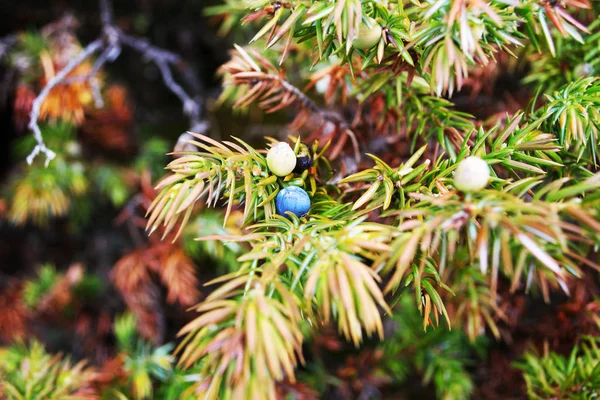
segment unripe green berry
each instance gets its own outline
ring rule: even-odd
[[[461,161],[454,173],[454,184],[455,188],[463,192],[476,192],[481,190],[487,186],[490,176],[490,169],[487,163],[479,157],[471,156]]]
[[[296,165],[296,156],[292,148],[286,142],[280,142],[269,149],[266,159],[268,168],[274,175],[282,177],[291,173]]]
[[[360,25],[359,30],[355,38],[352,43],[353,47],[360,49],[365,50],[369,49],[373,47],[378,43],[381,38],[382,34],[382,27],[373,19],[369,17],[370,28],[363,20]]]

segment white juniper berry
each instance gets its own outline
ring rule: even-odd
[[[296,156],[292,148],[286,142],[280,142],[269,149],[266,159],[269,169],[274,175],[281,176],[285,176],[291,173],[294,169],[296,165]]]
[[[476,156],[470,156],[459,163],[454,175],[454,184],[455,188],[463,192],[476,192],[481,190],[487,186],[490,176],[490,170],[488,164],[482,159]]]

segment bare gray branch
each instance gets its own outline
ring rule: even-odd
[[[35,139],[37,143],[31,154],[27,157],[27,161],[30,165],[39,153],[44,153],[46,156],[46,165],[56,156],[55,152],[47,148],[43,140],[42,134],[38,124],[39,115],[41,106],[53,88],[62,82],[67,76],[71,72],[90,56],[101,49],[103,45],[102,41],[98,39],[89,44],[72,60],[51,79],[50,79],[46,85],[38,95],[33,102],[30,117],[29,127],[33,132]]]
[[[60,84],[67,85],[76,82],[91,82],[96,105],[101,106],[102,102],[99,96],[99,89],[97,85],[96,76],[100,69],[108,62],[114,61],[121,54],[121,46],[127,46],[140,53],[145,59],[154,63],[157,67],[167,88],[179,98],[183,105],[183,112],[190,120],[190,129],[207,128],[201,119],[202,104],[201,99],[190,96],[180,84],[173,77],[172,66],[183,66],[181,57],[173,52],[153,46],[144,38],[139,38],[126,34],[113,25],[113,16],[112,5],[109,0],[100,0],[100,13],[103,26],[101,38],[97,39],[89,44],[53,78],[45,86],[34,101],[30,116],[29,128],[32,130],[37,143],[35,147],[27,158],[27,162],[31,164],[37,155],[41,153],[46,154],[46,165],[57,155],[45,145],[38,123],[40,108],[47,96],[54,87]],[[96,60],[91,71],[86,75],[67,78],[68,74],[89,57],[98,51],[102,51],[100,55]],[[3,48],[0,42],[0,55]]]

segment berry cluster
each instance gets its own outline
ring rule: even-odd
[[[305,145],[301,145],[298,156],[294,151],[286,142],[280,142],[269,149],[266,159],[269,170],[275,175],[280,177],[284,177],[292,173],[301,173],[312,166],[312,158],[308,149]],[[276,205],[277,213],[284,216],[288,212],[300,217],[308,213],[310,206],[310,197],[304,189],[296,186],[289,186],[281,189],[276,198]]]

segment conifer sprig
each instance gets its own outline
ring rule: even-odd
[[[426,141],[430,138],[436,138],[439,144],[444,148],[450,147],[449,132],[454,131],[464,132],[474,130],[473,117],[467,113],[456,110],[452,102],[444,98],[431,94],[428,82],[420,76],[412,76],[413,72],[405,74],[402,66],[397,67],[398,58],[392,56],[388,62],[384,61],[381,66],[373,71],[357,78],[356,87],[352,93],[361,101],[363,110],[362,122],[374,127],[379,134],[396,135],[404,135],[411,140],[411,144],[414,149],[419,140]],[[392,70],[399,68],[397,72],[389,73],[388,69]]]
[[[537,198],[530,202],[509,193],[498,191],[487,191],[466,197],[452,192],[438,195],[408,194],[417,201],[409,209],[392,212],[399,218],[399,228],[403,233],[391,245],[393,256],[387,262],[387,268],[393,268],[394,272],[386,290],[393,290],[398,287],[414,258],[420,255],[433,257],[439,260],[439,267],[442,271],[453,261],[458,249],[466,249],[471,259],[476,261],[482,273],[487,274],[491,269],[491,279],[497,281],[499,272],[512,280],[512,290],[516,289],[523,277],[527,276],[527,288],[533,279],[546,288],[554,282],[559,284],[564,291],[568,292],[567,279],[569,275],[582,276],[579,268],[580,258],[571,255],[581,253],[580,244],[596,244],[600,234],[597,212],[586,207],[578,197],[587,193],[596,193],[598,185],[596,176],[585,184],[561,187],[555,183],[537,189],[539,194],[548,193],[545,200]],[[573,217],[577,223],[571,223]],[[545,267],[540,269],[536,265]]]
[[[35,341],[28,345],[22,343],[0,349],[0,395],[9,400],[18,400],[22,399],[41,400],[47,399],[54,400],[63,399],[84,400],[99,396],[95,386],[96,372],[87,366],[85,360],[74,364],[67,358],[60,355],[55,356],[48,354],[39,342]]]
[[[182,153],[168,167],[172,174],[158,185],[161,192],[150,208],[149,231],[163,227],[165,235],[188,220],[196,203],[226,205],[225,221],[238,206],[243,209],[244,227],[232,233],[210,234],[200,240],[242,243],[249,250],[238,256],[235,270],[211,282],[220,284],[196,310],[200,315],[179,332],[185,338],[179,348],[181,367],[201,369],[195,390],[209,398],[274,398],[276,381],[295,381],[295,368],[302,360],[303,329],[333,323],[344,338],[358,347],[366,337],[383,336],[383,319],[399,301],[418,310],[421,327],[439,326],[441,320],[462,328],[473,343],[487,330],[498,339],[504,334],[501,323],[508,320],[498,303],[500,283],[508,281],[510,290],[537,288],[546,302],[554,289],[569,293],[575,279],[585,276],[584,266],[600,270],[586,255],[600,244],[600,176],[595,174],[597,131],[596,79],[581,79],[546,95],[546,101],[528,114],[520,111],[491,127],[477,125],[471,116],[453,109],[451,102],[440,97],[460,90],[472,66],[483,66],[494,60],[496,51],[511,54],[528,40],[537,48],[543,35],[553,55],[558,34],[581,40],[587,29],[564,9],[589,7],[587,0],[566,0],[558,4],[544,0],[447,0],[403,1],[383,5],[376,1],[347,0],[231,1],[212,12],[225,15],[226,28],[247,9],[243,22],[259,25],[250,42],[266,39],[265,47],[280,51],[279,66],[289,59],[318,68],[311,76],[300,69],[291,77],[310,80],[306,90],[315,87],[332,107],[340,92],[344,109],[355,114],[351,121],[322,108],[290,82],[281,68],[256,51],[238,46],[221,70],[226,88],[221,98],[242,109],[255,104],[268,113],[294,107],[293,129],[312,123],[316,116],[320,124],[313,136],[330,145],[312,147],[315,165],[303,172],[277,178],[269,170],[262,152],[239,140],[220,143],[199,134],[191,142],[199,151]],[[344,167],[333,179],[335,164],[330,165],[350,137],[356,148],[362,129],[412,140],[412,157],[371,157],[375,166],[346,176]],[[274,198],[289,184],[308,189],[311,205],[304,216],[277,215]],[[453,174],[469,155],[490,167],[491,179],[474,192],[463,192]],[[425,363],[427,381],[433,376],[448,386],[440,371],[447,366],[461,381],[455,393],[466,394],[473,389],[462,365],[451,364],[443,357],[441,363]],[[371,49],[354,42],[363,24],[375,31]]]
[[[122,368],[126,379],[125,387],[122,391],[114,389],[115,398],[128,398],[121,392],[130,393],[135,400],[151,399],[156,394],[153,380],[164,383],[172,377],[174,358],[171,354],[173,347],[172,343],[158,347],[154,347],[149,343],[138,337],[136,330],[137,321],[135,316],[129,312],[115,318],[114,331],[120,353],[115,359],[115,367]],[[117,380],[118,374],[114,367],[108,373],[110,379]]]
[[[249,274],[246,283],[248,288],[255,273],[277,272],[277,276],[284,280],[296,296],[303,299],[303,314],[315,324],[327,323],[335,319],[342,334],[357,345],[363,340],[363,328],[369,337],[375,333],[382,337],[383,329],[379,308],[389,311],[379,285],[381,278],[368,266],[389,252],[389,243],[394,234],[393,229],[384,225],[364,222],[355,215],[337,219],[316,215],[304,223],[296,219],[290,220],[276,216],[270,221],[249,227],[252,233],[238,237],[214,236],[201,238],[205,240],[231,240],[247,242],[252,250],[238,259],[242,263],[237,273]]]
[[[167,167],[172,173],[158,184],[156,188],[160,191],[148,210],[149,219],[147,225],[151,233],[163,225],[164,229],[163,238],[180,223],[176,238],[188,220],[195,204],[200,199],[205,198],[204,202],[207,207],[216,206],[222,198],[227,199],[226,221],[231,212],[233,205],[244,202],[244,221],[252,221],[264,216],[268,220],[275,212],[274,200],[279,188],[278,178],[268,171],[266,160],[264,156],[239,139],[235,139],[239,144],[231,142],[219,143],[203,135],[191,133],[197,139],[189,142],[203,151],[183,154],[170,163]]]
[[[417,163],[428,147],[419,148],[405,163],[393,168],[373,155],[375,166],[353,174],[340,181],[339,185],[352,184],[346,191],[350,193],[368,188],[353,205],[354,210],[368,204],[369,210],[381,207],[385,210],[392,205],[394,209],[402,209],[414,203],[408,194],[412,192],[433,193],[439,190],[445,191],[452,173],[460,161],[470,154],[480,154],[491,166],[497,166],[499,170],[504,169],[519,179],[521,173],[538,177],[545,174],[549,168],[558,168],[562,166],[553,156],[560,148],[554,136],[539,130],[545,118],[540,118],[530,123],[521,123],[524,113],[519,113],[508,120],[503,130],[496,127],[486,131],[471,129],[462,134],[455,130],[445,138],[448,144],[448,153],[439,157],[433,166],[430,159]],[[359,182],[365,182],[361,185],[354,185]]]
[[[417,18],[423,24],[413,37],[411,45],[420,51],[421,68],[423,72],[430,71],[431,90],[439,96],[445,93],[451,95],[456,90],[460,90],[464,80],[468,75],[468,67],[477,63],[485,65],[497,50],[509,51],[510,46],[522,46],[518,29],[519,19],[511,8],[502,1],[482,1],[446,0],[438,1],[428,0],[418,8],[408,9],[409,17]]]
[[[278,71],[267,59],[252,49],[248,51],[236,45],[232,59],[221,67],[221,72],[224,76],[224,83],[225,89],[220,100],[236,99],[232,107],[245,108],[251,104],[255,103],[267,113],[272,113],[288,107],[294,107],[296,111],[291,127],[296,129],[307,123],[310,117],[315,118],[318,133],[322,133],[324,139],[336,138],[339,144],[331,149],[330,158],[335,158],[340,152],[345,142],[350,139],[353,146],[356,158],[358,158],[358,145],[356,136],[348,124],[337,112],[322,109],[304,93],[286,80],[282,70]]]
[[[536,352],[528,352],[516,366],[523,371],[528,394],[533,399],[561,398],[566,399],[580,399],[596,397],[600,392],[600,346],[598,337],[584,337],[579,345],[575,346],[568,357],[546,350],[543,355]]]
[[[491,280],[474,265],[470,261],[468,255],[464,254],[462,256],[464,263],[456,258],[452,270],[446,269],[443,279],[451,285],[454,296],[448,296],[445,301],[449,309],[455,326],[461,326],[469,340],[474,343],[480,337],[487,327],[497,341],[501,339],[501,334],[498,322],[506,322],[508,318],[498,305],[497,292],[498,282],[492,273]],[[499,267],[494,263],[493,268]]]
[[[415,2],[403,1],[385,6],[371,1],[347,0],[334,2],[298,0],[273,2],[259,1],[248,3],[230,0],[227,5],[211,8],[210,15],[225,15],[224,29],[230,29],[235,14],[239,17],[247,5],[245,22],[260,21],[263,25],[250,42],[266,37],[267,47],[271,47],[285,36],[285,43],[280,61],[282,65],[294,38],[299,43],[316,41],[318,60],[336,55],[354,69],[353,54],[358,54],[363,59],[361,69],[375,67],[384,60],[396,58],[401,59],[412,67],[418,66],[419,75],[426,78],[432,91],[439,96],[445,93],[451,94],[461,88],[471,66],[487,64],[498,50],[512,53],[512,48],[524,45],[523,39],[528,38],[536,49],[540,49],[538,37],[542,34],[552,55],[556,54],[554,34],[549,22],[553,24],[560,34],[584,42],[580,32],[589,33],[589,29],[568,12],[573,9],[587,9],[591,6],[588,0],[570,0],[561,2],[545,0],[507,0],[479,1],[451,0]],[[382,37],[373,48],[365,50],[353,48],[353,41],[359,33],[360,25],[366,21],[377,23],[382,29]]]
[[[475,363],[477,351],[485,350],[485,339],[480,337],[479,341],[469,341],[464,332],[460,330],[432,329],[425,331],[420,329],[421,315],[410,307],[412,299],[402,298],[395,307],[391,322],[393,328],[390,336],[381,346],[383,353],[383,358],[379,367],[384,375],[393,377],[395,381],[403,382],[413,377],[414,372],[419,372],[422,376],[423,384],[434,384],[438,398],[447,399],[469,398],[475,387],[472,376],[469,372],[469,367]]]
[[[600,20],[596,19],[588,27],[590,34],[583,36],[583,42],[578,41],[572,37],[564,37],[558,33],[554,33],[555,55],[548,52],[539,52],[530,56],[530,63],[531,71],[524,77],[523,82],[531,85],[534,89],[552,93],[567,84],[578,79],[597,75],[599,69],[600,41],[600,31],[598,31]]]
[[[585,167],[594,167],[598,165],[598,150],[600,123],[600,78],[590,77],[576,80],[562,87],[556,91],[545,95],[547,104],[535,113],[535,118],[544,120],[543,128],[556,135],[559,143],[562,147],[561,155],[566,159],[571,153],[574,157],[573,163],[581,164]]]
[[[529,39],[536,48],[540,48],[537,36],[538,33],[542,33],[549,49],[552,55],[556,55],[556,51],[554,41],[554,36],[550,28],[549,23],[550,21],[562,36],[569,36],[582,43],[583,41],[580,31],[588,34],[590,32],[587,27],[576,19],[565,9],[567,6],[572,8],[591,9],[591,4],[589,0],[564,0],[560,1],[548,0],[518,0],[515,3],[517,12],[525,21]]]
[[[273,290],[268,291],[266,286],[257,275],[253,280],[248,291],[243,288],[249,283],[248,276],[241,275],[230,280],[214,292],[195,309],[202,314],[181,330],[180,335],[188,335],[179,348],[181,352],[180,364],[188,367],[201,359],[202,370],[194,391],[208,399],[234,399],[251,397],[258,399],[270,399],[275,397],[275,382],[284,378],[294,381],[294,368],[302,358],[301,349],[303,337],[298,324],[301,317],[297,301],[281,282],[271,282]]]

